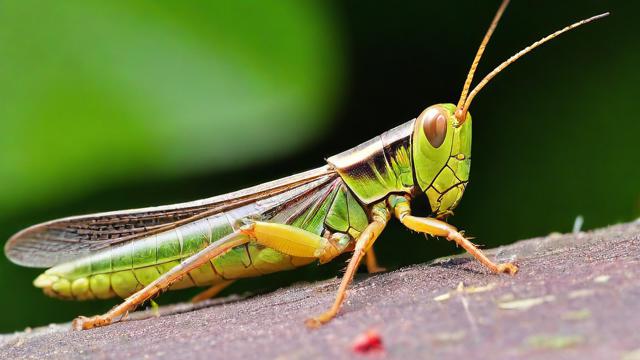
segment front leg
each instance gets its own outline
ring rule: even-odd
[[[386,225],[390,216],[389,212],[384,203],[381,203],[374,206],[373,213],[373,220],[360,235],[356,241],[355,248],[353,254],[346,271],[342,278],[334,303],[329,310],[320,315],[307,320],[306,325],[313,328],[316,328],[329,321],[336,316],[346,296],[346,291],[356,272],[360,263],[365,255],[371,248],[373,244]]]
[[[425,218],[412,216],[409,201],[404,197],[395,195],[389,198],[389,205],[393,208],[395,216],[400,220],[403,225],[412,230],[436,236],[444,237],[451,241],[455,242],[462,247],[491,271],[497,273],[505,273],[513,275],[518,271],[518,267],[512,263],[505,263],[497,264],[492,261],[479,249],[471,242],[467,239],[451,225],[443,221],[433,218]]]

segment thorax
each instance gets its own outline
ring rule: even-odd
[[[371,204],[384,198],[391,193],[413,193],[415,189],[411,150],[411,137],[415,120],[411,120],[353,148],[328,158],[327,161],[339,174],[350,189],[363,204]]]

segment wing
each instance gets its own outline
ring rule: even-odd
[[[37,267],[48,267],[77,258],[92,252],[168,230],[220,212],[230,210],[249,203],[268,198],[324,178],[328,181],[338,176],[329,166],[319,168],[238,191],[201,200],[171,205],[101,213],[63,218],[35,225],[21,231],[11,237],[5,246],[5,253],[11,261],[22,266]]]

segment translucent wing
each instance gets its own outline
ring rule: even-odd
[[[37,267],[49,267],[113,245],[120,244],[168,230],[192,221],[282,193],[288,190],[305,185],[323,178],[330,179],[338,175],[326,166],[242,190],[201,200],[171,205],[101,213],[63,218],[35,225],[21,231],[11,237],[5,246],[5,253],[11,261],[22,266]]]

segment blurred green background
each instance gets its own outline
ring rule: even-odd
[[[6,239],[19,230],[34,223],[75,214],[173,203],[212,196],[322,165],[324,158],[360,143],[418,115],[424,107],[440,102],[456,102],[470,63],[499,1],[417,1],[399,4],[358,1],[170,2],[136,1],[13,1],[0,2],[0,238]],[[612,16],[564,36],[514,64],[479,95],[471,109],[474,119],[472,182],[452,222],[477,238],[477,242],[491,247],[528,237],[570,231],[577,215],[583,215],[587,229],[630,220],[640,217],[640,138],[640,122],[637,117],[640,52],[637,1],[532,1],[515,1],[507,11],[479,67],[479,77],[522,47],[575,20],[611,10]],[[20,268],[2,257],[0,261],[1,332],[68,320],[79,314],[89,315],[109,309],[115,302],[73,303],[47,298],[30,283],[41,270]],[[392,224],[376,245],[381,265],[394,268],[461,251],[444,240],[428,240]],[[336,276],[345,263],[340,260],[331,264],[239,282],[225,292],[264,291],[293,282]],[[161,304],[190,297],[194,291],[169,293],[158,300]]]

